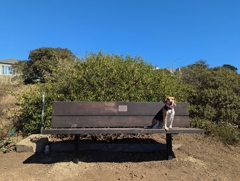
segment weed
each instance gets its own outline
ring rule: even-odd
[[[10,151],[15,150],[16,141],[12,139],[9,137],[6,138],[0,141],[0,152],[5,153],[9,152]]]

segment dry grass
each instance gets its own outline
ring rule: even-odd
[[[6,85],[4,86],[9,85],[14,85],[18,84],[18,80],[17,82],[16,76],[6,75],[0,75],[0,85]]]
[[[16,107],[15,102],[16,104],[16,99],[11,95],[9,93],[9,89],[17,90],[18,88],[17,86],[12,84],[8,84],[0,83],[0,137],[1,139],[7,136],[11,130],[13,126],[13,124],[11,120],[7,118],[11,116],[10,112],[7,110],[12,109],[13,109]]]

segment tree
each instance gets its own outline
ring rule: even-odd
[[[23,61],[18,61],[12,65],[13,70],[14,74],[21,75],[24,69],[25,65],[27,61],[28,60],[21,60]]]
[[[34,78],[38,78],[42,81],[48,81],[55,78],[52,72],[56,72],[59,68],[65,68],[67,63],[68,64],[74,64],[75,60],[78,60],[77,56],[74,55],[70,50],[61,48],[52,48],[42,47],[44,48],[40,48],[30,51],[29,57],[23,69],[23,75],[24,79],[31,82]]]
[[[205,60],[200,60],[196,62],[196,63],[188,65],[189,66],[183,67],[181,69],[181,76],[183,83],[184,84],[198,86],[202,83],[200,80],[199,76],[201,76],[203,72],[207,70],[209,67],[209,66]]]
[[[238,69],[237,68],[233,66],[228,64],[224,64],[223,67],[226,68],[227,68],[233,71],[237,71]]]

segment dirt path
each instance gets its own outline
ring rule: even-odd
[[[165,160],[161,152],[143,153],[125,153],[102,151],[81,151],[79,155],[80,160],[79,164],[75,164],[71,162],[72,152],[53,153],[46,155],[43,153],[34,154],[30,153],[20,153],[12,152],[5,154],[0,154],[0,180],[4,180],[9,181],[14,180],[32,180],[81,180],[86,181],[91,180],[95,181],[136,180],[151,181],[160,180],[184,180],[193,181],[197,180],[216,181],[236,181],[240,180],[240,147],[226,146],[212,138],[201,135],[177,135],[173,137],[173,143],[182,145],[178,150],[174,150],[175,158],[169,161]],[[151,138],[159,142],[163,142],[165,138],[161,135],[152,135]]]

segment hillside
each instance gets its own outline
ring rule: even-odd
[[[0,180],[44,180],[48,179],[55,180],[84,180],[82,181],[93,180],[95,181],[100,180],[108,181],[121,180],[144,180],[148,181],[163,180],[189,180],[193,181],[197,180],[232,181],[239,180],[240,176],[239,167],[240,169],[240,147],[227,146],[218,141],[213,138],[195,134],[193,135],[175,135],[173,138],[173,143],[182,145],[180,148],[174,151],[176,158],[170,161],[164,160],[161,152],[143,153],[128,153],[118,152],[96,151],[81,151],[79,155],[80,161],[78,165],[71,163],[72,152],[58,152],[47,155],[40,153],[35,155],[31,153],[20,153],[12,152],[5,154],[0,154]],[[164,144],[164,135],[152,135],[147,137]]]

